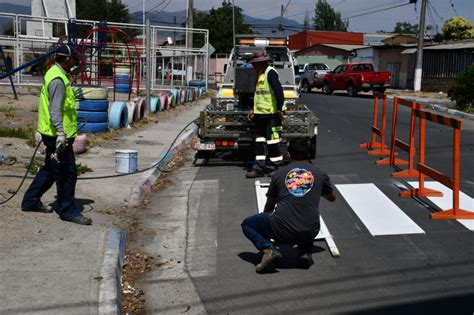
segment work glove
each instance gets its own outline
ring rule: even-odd
[[[278,116],[281,122],[283,122],[284,118],[284,112],[282,111],[278,111]]]
[[[56,147],[56,149],[64,150],[64,149],[66,146],[66,137],[64,133],[65,132],[57,132]]]

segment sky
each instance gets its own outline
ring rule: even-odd
[[[340,12],[343,18],[349,18],[349,31],[360,32],[375,32],[381,30],[392,31],[396,23],[400,21],[407,21],[413,24],[418,24],[421,0],[419,0],[415,10],[415,5],[410,4],[391,9],[386,9],[408,3],[410,0],[328,0],[335,10]],[[234,0],[234,4],[242,8],[245,14],[256,18],[269,19],[280,16],[281,5],[285,6],[289,3],[284,15],[287,18],[303,23],[305,12],[308,10],[310,21],[314,15],[314,11],[316,0]],[[427,26],[432,24],[435,31],[437,24],[440,31],[444,21],[456,15],[464,16],[474,23],[474,0],[429,0],[426,22]],[[147,11],[153,8],[168,11],[178,11],[186,9],[187,0],[122,0],[129,8],[130,12],[141,11],[144,3]],[[199,10],[208,10],[212,7],[219,8],[223,0],[194,0],[194,7]],[[0,2],[8,2],[17,4],[28,5],[31,0],[0,0]],[[365,15],[357,16],[373,11],[380,11]]]

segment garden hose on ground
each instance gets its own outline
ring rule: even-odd
[[[129,173],[108,175],[103,176],[91,177],[78,177],[78,180],[83,180],[104,179],[118,177],[133,175],[144,172],[156,167],[161,171],[159,172],[166,172],[160,168],[159,165],[168,155],[179,136],[196,120],[193,120],[187,124],[181,130],[174,139],[164,155],[159,161],[155,163],[151,166],[133,173]],[[11,196],[4,200],[0,201],[0,205],[4,204],[11,200],[18,192],[21,188],[33,164],[35,157],[40,146],[43,141],[39,141],[38,145],[36,147],[33,155],[28,166],[27,170],[22,178],[19,186]],[[79,132],[85,124],[77,130],[73,136]],[[6,177],[5,175],[1,177]]]

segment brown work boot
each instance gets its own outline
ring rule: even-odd
[[[257,170],[253,169],[253,170],[246,173],[246,178],[253,178],[262,177],[264,176],[264,172]]]
[[[305,252],[299,249],[298,250],[298,266],[303,269],[309,269],[314,263],[314,262],[312,258],[312,254],[309,252]]]
[[[274,248],[268,248],[270,249],[265,249],[261,251],[263,255],[261,262],[256,266],[256,272],[260,274],[262,274],[273,270],[275,266],[275,265],[282,257],[281,253],[277,250]]]

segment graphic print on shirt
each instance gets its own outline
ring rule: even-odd
[[[294,168],[287,173],[285,180],[285,185],[289,192],[291,194],[296,197],[302,197],[306,194],[312,189],[314,181],[314,177],[312,173],[306,169],[298,168]]]

